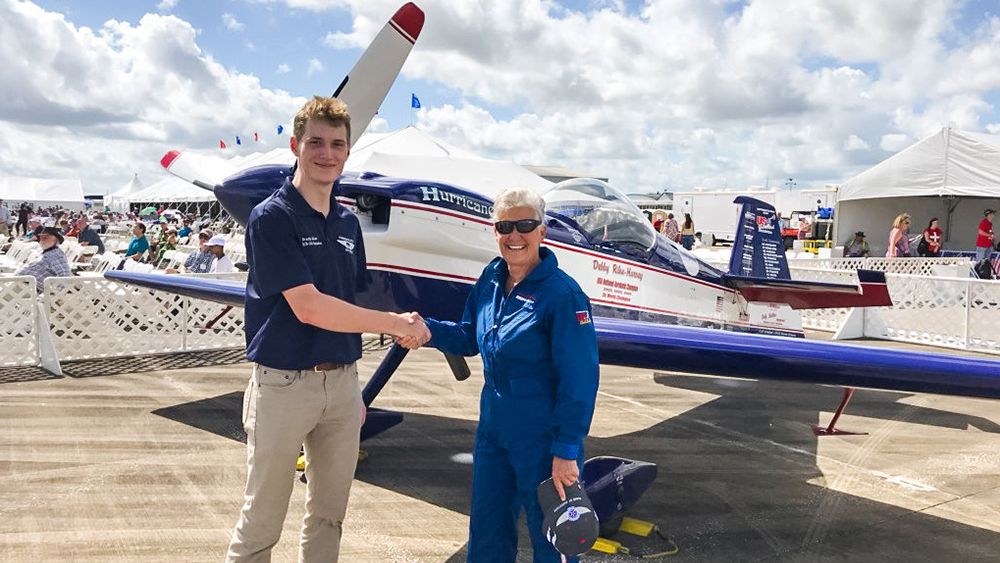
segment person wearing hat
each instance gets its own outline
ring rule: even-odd
[[[990,208],[984,211],[984,218],[980,223],[978,227],[976,245],[976,263],[991,256],[994,242],[993,219],[996,211]]]
[[[595,404],[599,375],[597,344],[590,301],[574,279],[560,269],[554,252],[540,245],[545,236],[545,200],[527,188],[512,188],[497,195],[493,211],[494,231],[501,257],[488,264],[469,294],[461,322],[425,320],[432,336],[429,345],[446,352],[467,356],[481,354],[484,366],[484,380],[474,449],[468,561],[478,563],[514,563],[518,541],[517,520],[523,506],[534,555],[533,563],[554,563],[565,560],[546,536],[537,488],[546,478],[560,500],[566,500],[566,489],[578,481],[584,453],[583,440],[588,435]]]
[[[225,238],[219,235],[214,235],[205,244],[206,249],[213,257],[209,272],[212,273],[226,273],[234,271],[234,266],[230,258],[224,254]]]
[[[38,236],[44,227],[42,225],[41,217],[34,216],[27,219],[27,233],[24,240],[38,242]]]
[[[870,249],[865,237],[865,233],[862,231],[858,231],[854,235],[844,246],[843,257],[868,257],[870,253]]]
[[[71,276],[72,272],[65,254],[59,246],[65,239],[57,227],[43,227],[38,235],[38,241],[43,250],[41,257],[36,261],[29,264],[17,272],[17,276],[28,275],[35,277],[37,284],[36,289],[40,294],[43,289],[43,280],[49,277],[66,277]]]

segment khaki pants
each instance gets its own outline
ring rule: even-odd
[[[355,364],[325,372],[278,370],[256,364],[244,397],[243,420],[247,435],[248,471],[244,505],[234,531],[226,562],[231,563],[268,563],[272,549],[280,537],[295,479],[295,467],[300,445],[304,443],[306,459],[306,507],[300,541],[299,563],[336,562],[338,558],[342,526],[357,462],[363,404]]]

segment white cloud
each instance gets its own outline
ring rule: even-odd
[[[228,13],[224,13],[221,17],[224,26],[228,29],[232,31],[242,31],[246,26],[238,20],[232,14]]]
[[[276,70],[276,73],[280,74],[284,74],[289,73],[291,69],[289,65],[287,64],[281,63],[283,64],[279,64]]]
[[[172,11],[178,4],[178,0],[162,0],[157,4],[156,8],[158,12],[163,13]]]
[[[170,149],[217,146],[218,139],[249,128],[265,129],[286,121],[303,102],[284,92],[263,89],[256,77],[227,70],[198,48],[195,28],[176,17],[147,14],[135,25],[111,21],[99,30],[73,27],[60,15],[47,12],[30,3],[0,1],[0,59],[8,62],[0,67],[0,95],[5,101],[0,107],[0,170],[9,175],[82,178],[85,191],[98,193],[124,184],[135,170],[147,185],[167,176],[158,165],[159,158]]]
[[[857,136],[852,134],[848,138],[843,147],[845,151],[859,151],[868,150],[870,147],[869,143]]]
[[[885,151],[894,152],[901,150],[912,144],[915,140],[904,134],[887,134],[882,136],[880,144],[880,148]]]
[[[306,74],[307,77],[311,77],[314,73],[322,72],[324,69],[322,62],[315,58],[312,58],[309,62]]]

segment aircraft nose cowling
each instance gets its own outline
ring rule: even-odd
[[[244,170],[225,179],[214,188],[214,193],[225,210],[238,222],[242,225],[246,225],[251,211],[259,203],[279,189],[287,177],[291,176],[292,170],[289,166],[279,165],[263,165]]]

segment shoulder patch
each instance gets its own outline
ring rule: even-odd
[[[585,310],[583,311],[578,311],[574,314],[576,314],[576,318],[579,324],[583,325],[591,323],[591,318],[589,312]]]

